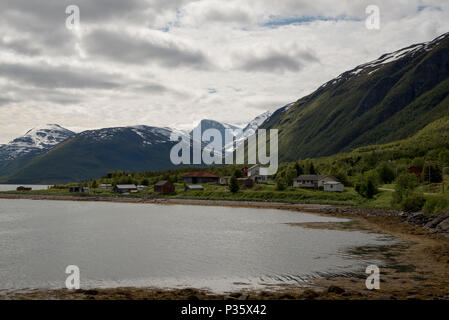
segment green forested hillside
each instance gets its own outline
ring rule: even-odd
[[[262,126],[267,129],[279,129],[279,154],[282,161],[293,161],[299,159],[324,156],[350,151],[362,146],[386,143],[410,137],[428,124],[449,114],[449,33],[430,43],[413,46],[402,51],[382,57],[376,62],[364,65],[343,74],[338,78],[324,85],[312,94],[301,99],[292,105],[279,110]]]

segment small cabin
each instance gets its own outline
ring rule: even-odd
[[[172,182],[165,180],[164,180],[157,182],[154,186],[154,192],[160,193],[164,194],[171,193],[175,192],[175,186]]]
[[[185,187],[185,191],[203,191],[204,189],[204,187],[200,185],[186,185]]]
[[[128,185],[116,185],[113,189],[114,192],[122,194],[136,193],[138,190],[136,185],[132,184]]]
[[[217,175],[207,172],[193,172],[183,176],[183,179],[186,184],[194,184],[213,183],[218,183],[220,179],[221,178]]]
[[[221,178],[220,176],[219,184],[222,185],[229,185],[230,183],[231,176],[222,176]]]
[[[89,191],[90,191],[88,187],[74,186],[70,186],[69,188],[69,192],[74,193],[89,193]]]
[[[329,181],[324,183],[324,191],[329,192],[344,192],[344,186],[342,183],[335,181]]]
[[[261,175],[260,170],[263,167],[259,164],[257,164],[247,169],[247,177],[251,178],[256,184],[263,184],[267,183],[268,179],[269,178],[265,175]]]
[[[112,184],[100,184],[98,188],[101,189],[112,189]]]

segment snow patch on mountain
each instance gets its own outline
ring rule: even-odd
[[[41,127],[34,128],[30,130],[24,135],[13,140],[7,144],[0,145],[0,160],[12,160],[33,153],[41,153],[51,149],[58,144],[75,135],[75,133],[56,124],[48,124]]]
[[[429,52],[435,47],[443,40],[447,37],[449,37],[449,33],[446,33],[435,39],[431,41],[423,43],[413,45],[406,48],[401,49],[394,52],[382,55],[380,58],[364,64],[358,66],[352,70],[343,73],[334,79],[331,80],[322,85],[319,89],[325,88],[330,85],[334,85],[341,82],[349,79],[355,76],[357,76],[367,71],[369,76],[377,71],[383,66],[401,59],[408,56],[414,57],[414,56],[423,52]]]

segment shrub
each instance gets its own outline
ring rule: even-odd
[[[371,200],[378,191],[377,188],[371,178],[366,178],[361,181],[355,185],[355,189],[357,193],[358,193],[363,197]]]
[[[239,190],[239,185],[237,179],[235,175],[233,175],[230,180],[229,189],[232,193],[237,193]]]
[[[284,191],[285,190],[287,186],[285,182],[284,183],[283,179],[278,179],[276,183],[276,190],[280,191]]]
[[[388,184],[394,181],[395,177],[395,174],[393,170],[389,164],[385,162],[384,162],[377,168],[377,172],[380,180],[383,184],[384,183]]]
[[[427,200],[424,206],[424,212],[429,215],[440,213],[445,211],[449,211],[449,200],[445,198],[439,197],[434,197],[427,199]]]
[[[425,198],[421,195],[413,194],[415,195],[410,195],[403,199],[400,205],[401,210],[405,211],[406,212],[416,212],[421,210],[426,202]]]

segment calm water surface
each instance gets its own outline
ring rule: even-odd
[[[358,260],[344,253],[350,247],[366,245],[384,245],[393,239],[378,234],[353,231],[318,230],[291,226],[286,223],[342,221],[347,220],[279,210],[198,206],[105,203],[95,202],[9,200],[0,199],[0,289],[45,288],[55,288],[64,287],[66,278],[65,269],[67,265],[77,265],[81,271],[81,287],[147,286],[176,287],[190,286],[221,291],[244,288],[259,288],[269,284],[302,283],[312,276],[331,273],[358,272],[373,262]]]
[[[44,190],[48,189],[49,185],[31,185],[25,184],[27,185],[21,184],[22,185],[4,184],[0,184],[0,191],[15,191],[17,187],[22,186],[26,187],[30,187],[34,190]]]

